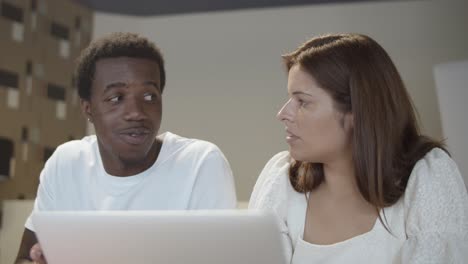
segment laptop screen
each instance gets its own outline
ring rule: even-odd
[[[93,211],[57,212],[38,212],[33,215],[33,222],[36,228],[36,234],[49,264],[74,263],[100,263],[126,264],[130,263],[213,264],[265,263],[272,264],[286,264],[276,219],[272,214],[259,212],[240,210],[216,210],[214,211]]]

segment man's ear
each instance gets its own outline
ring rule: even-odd
[[[89,100],[81,99],[80,98],[80,102],[82,113],[87,120],[92,123],[91,105]]]

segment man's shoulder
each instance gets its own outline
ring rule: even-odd
[[[217,145],[211,142],[204,140],[184,137],[167,131],[164,135],[164,139],[163,144],[165,144],[170,153],[178,152],[193,153],[193,155],[199,155],[200,153],[221,152]]]
[[[227,162],[226,158],[219,148],[213,143],[203,140],[192,138],[183,137],[166,131],[165,133],[159,136],[157,136],[163,140],[163,145],[158,160],[159,164],[175,162],[181,165],[183,164],[187,164],[187,166],[196,166],[208,160],[213,160],[222,161],[223,163]]]
[[[82,172],[82,171],[91,169],[96,167],[95,165],[100,163],[100,159],[98,158],[99,152],[97,149],[97,141],[95,136],[88,136],[78,140],[72,140],[64,143],[58,146],[52,155],[47,161],[41,174],[41,182],[47,182],[57,184],[66,182],[72,178],[77,179],[84,179],[81,177],[74,177]]]
[[[63,143],[57,147],[57,150],[69,150],[84,149],[89,149],[94,147],[97,143],[97,139],[95,135],[91,135],[81,138],[83,139],[79,139],[68,141]]]
[[[57,147],[54,153],[56,155],[60,155],[61,158],[76,158],[80,157],[93,156],[89,154],[94,152],[97,147],[97,140],[95,134],[90,136],[86,136],[81,139],[77,140],[73,140],[66,142],[62,144]]]

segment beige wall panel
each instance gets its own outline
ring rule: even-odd
[[[6,137],[14,141],[18,141],[19,140],[21,136],[21,131],[22,123],[21,121],[22,117],[22,113],[18,111],[10,109],[3,109],[0,113],[0,120],[2,120],[2,125],[0,131],[0,136],[2,137]],[[2,101],[5,98],[1,98]]]
[[[0,182],[0,200],[8,198],[17,199],[19,193],[23,193],[27,198],[34,198],[39,178],[39,174],[44,164],[44,153],[45,147],[54,148],[71,138],[81,138],[85,133],[86,122],[80,113],[79,101],[77,96],[73,96],[72,79],[75,58],[90,39],[90,29],[87,34],[74,35],[76,17],[80,17],[89,24],[93,16],[91,11],[76,5],[73,1],[55,0],[38,0],[37,11],[33,12],[30,0],[1,0],[23,9],[23,21],[19,27],[22,32],[22,41],[13,40],[12,26],[16,23],[0,16],[0,68],[18,74],[18,87],[19,109],[13,109],[7,108],[6,99],[8,95],[8,89],[0,88],[0,119],[8,125],[0,126],[0,136],[12,139],[15,145],[15,178],[6,182]],[[47,87],[49,83],[65,87],[65,102],[66,116],[65,120],[57,120],[57,101],[47,98]],[[52,21],[68,28],[69,32],[69,45],[51,34]],[[22,127],[28,130],[28,140],[25,144],[22,139]],[[27,61],[31,62],[30,75],[27,71]],[[81,39],[75,46],[73,42],[77,36]],[[69,57],[62,57],[68,50]]]

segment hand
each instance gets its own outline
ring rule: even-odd
[[[39,243],[37,243],[31,248],[30,253],[30,257],[35,264],[47,264],[47,262],[44,256],[41,248]]]

